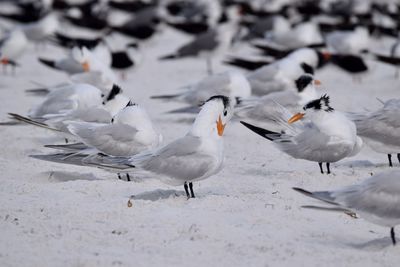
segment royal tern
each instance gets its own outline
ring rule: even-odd
[[[23,53],[28,45],[28,41],[23,31],[19,29],[15,29],[9,33],[6,37],[0,40],[0,63],[3,65],[10,65],[14,67],[18,64],[16,61]]]
[[[162,140],[161,135],[156,132],[150,118],[145,110],[138,105],[131,102],[129,102],[127,106],[118,112],[112,119],[110,123],[106,124],[83,122],[72,122],[68,123],[68,128],[70,132],[76,136],[89,148],[93,148],[102,153],[112,156],[132,156],[148,149],[153,149],[158,146],[159,142]],[[62,145],[60,147],[67,147],[70,145]]]
[[[277,123],[284,129],[280,132],[273,132],[241,121],[242,124],[254,132],[271,141],[282,151],[295,158],[318,162],[321,173],[324,173],[321,163],[326,162],[327,172],[330,175],[330,163],[338,161],[346,157],[352,156],[358,153],[362,145],[362,140],[356,134],[356,128],[354,123],[343,114],[333,109],[330,105],[329,96],[325,95],[320,98],[313,100],[304,106],[304,113],[298,113],[292,116],[286,109],[278,105],[284,111],[279,114],[283,117],[276,118]],[[309,119],[309,122],[293,124],[293,123],[303,118]]]
[[[146,111],[138,105],[130,101],[125,108],[121,109],[111,120],[109,123],[100,123],[76,121],[66,122],[69,132],[79,139],[78,140],[83,143],[77,143],[61,145],[47,145],[46,147],[54,148],[64,151],[73,152],[80,156],[85,155],[89,158],[95,156],[99,153],[111,156],[118,156],[126,157],[134,155],[147,150],[156,148],[162,141],[162,135],[157,133],[153,126],[152,122]],[[127,180],[130,181],[130,176],[126,172]],[[120,173],[118,176],[121,179]]]
[[[235,114],[242,118],[246,118],[258,121],[268,120],[270,115],[270,109],[275,107],[274,106],[273,102],[276,102],[290,110],[294,110],[305,105],[310,101],[318,97],[316,86],[321,85],[320,81],[316,79],[310,74],[303,74],[294,82],[296,90],[288,90],[275,92],[258,98],[252,98],[240,100],[240,103],[235,110]]]
[[[292,88],[294,82],[298,77],[304,73],[309,73],[321,63],[323,59],[323,56],[318,54],[320,53],[310,48],[303,48],[296,50],[285,57],[246,75],[251,85],[253,94],[261,96],[275,91],[280,91]]]
[[[370,42],[369,39],[369,34],[367,29],[362,27],[358,27],[353,31],[336,31],[327,35],[326,40],[327,46],[332,49],[335,53],[339,54],[348,55],[358,55],[362,52],[368,50]]]
[[[305,207],[329,210],[341,210],[347,213],[350,212],[358,214],[366,220],[375,224],[386,227],[390,227],[390,234],[393,245],[397,244],[396,243],[394,227],[400,223],[400,171],[391,171],[378,174],[368,178],[360,184],[349,186],[333,191],[318,191],[312,192],[299,188],[292,188],[305,195],[322,201],[334,207],[327,207],[305,206]]]
[[[33,41],[34,42],[42,42],[48,37],[56,31],[59,26],[59,22],[57,16],[53,13],[49,13],[38,21],[23,25],[21,28],[24,32],[29,40]]]
[[[118,86],[114,85],[112,89],[104,99],[102,98],[103,94],[99,89],[87,84],[74,84],[68,85],[60,86],[50,92],[44,101],[30,111],[28,117],[13,113],[9,113],[12,119],[55,131],[60,133],[64,136],[70,137],[70,133],[68,127],[68,122],[73,121],[95,122],[100,123],[107,123],[129,102],[129,98],[121,94],[122,90]]]
[[[226,125],[233,114],[233,102],[228,97],[219,95],[212,97],[203,105],[190,130],[186,135],[162,147],[138,154],[132,157],[113,157],[102,155],[98,155],[89,159],[69,153],[64,153],[45,155],[35,155],[31,157],[49,161],[99,167],[119,173],[122,172],[129,172],[137,168],[153,173],[163,182],[174,185],[184,185],[185,191],[188,198],[195,198],[192,182],[205,179],[217,173],[221,170],[224,159],[223,138],[222,138]]]
[[[388,155],[389,165],[391,168],[392,166],[391,154],[396,154],[400,163],[400,120],[399,116],[400,112],[400,99],[391,99],[383,103],[383,107],[373,112],[355,113],[349,113],[349,117],[353,120],[357,128],[357,134],[362,137],[365,142],[374,150],[380,153],[384,153]]]
[[[316,24],[312,22],[305,22],[297,25],[291,29],[284,31],[276,32],[266,37],[273,41],[273,42],[278,44],[286,48],[298,48],[303,47],[314,44],[319,44],[323,42],[322,36]]]
[[[196,57],[201,56],[206,58],[207,67],[207,71],[210,75],[213,72],[212,67],[211,59],[215,56],[221,53],[226,51],[229,47],[233,37],[237,29],[237,14],[233,14],[238,12],[236,8],[232,8],[229,12],[231,21],[228,22],[208,30],[208,31],[199,35],[194,39],[190,42],[178,48],[176,52],[165,56],[160,57],[160,60],[164,60],[177,59],[189,57]]]
[[[197,107],[202,104],[213,95],[225,95],[235,99],[239,98],[244,99],[248,98],[251,94],[251,89],[246,77],[240,72],[232,71],[222,73],[208,76],[199,82],[195,84],[183,87],[184,92],[176,94],[154,96],[151,98],[157,99],[176,100],[190,104],[190,108],[195,107],[198,113]]]
[[[100,46],[91,51],[85,47],[80,48],[76,47],[72,48],[68,57],[63,58],[56,60],[50,60],[39,58],[39,61],[49,67],[59,70],[67,72],[69,74],[74,74],[84,72],[100,72],[102,76],[106,79],[115,83],[117,82],[117,78],[113,72],[110,68],[111,62],[112,60],[110,52],[104,46]]]

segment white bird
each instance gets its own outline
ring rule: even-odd
[[[107,123],[84,122],[78,121],[66,122],[69,132],[76,136],[80,143],[60,145],[47,145],[46,147],[58,149],[75,153],[75,155],[84,155],[88,158],[95,156],[99,153],[111,156],[128,157],[150,149],[156,148],[162,141],[162,135],[157,133],[146,111],[138,105],[130,102],[121,110]],[[131,177],[126,173],[128,182]],[[120,173],[118,176],[121,179]]]
[[[223,141],[222,137],[227,123],[233,115],[233,103],[227,96],[213,96],[204,104],[201,111],[197,116],[191,129],[186,135],[162,147],[130,157],[112,157],[100,155],[93,157],[89,160],[65,153],[46,155],[34,155],[32,157],[44,160],[57,162],[99,167],[118,172],[128,172],[138,168],[152,173],[163,182],[174,185],[184,185],[185,191],[188,198],[195,198],[192,182],[205,179],[219,172],[222,168],[224,156]]]
[[[292,88],[294,82],[298,77],[304,73],[313,73],[313,69],[323,63],[323,55],[318,51],[308,48],[302,48],[296,50],[285,57],[270,64],[260,68],[248,74],[247,77],[250,83],[252,90],[252,94],[260,96],[276,91],[280,91]]]
[[[396,154],[400,163],[400,99],[390,99],[384,103],[383,107],[373,112],[355,113],[349,113],[349,117],[353,120],[357,128],[357,134],[362,137],[365,142],[374,150],[377,152],[387,154],[389,162],[389,166],[392,167],[391,154]]]
[[[165,56],[160,57],[160,60],[167,60],[184,58],[191,57],[205,57],[207,65],[207,70],[208,74],[213,74],[212,65],[212,59],[216,56],[226,51],[229,47],[231,43],[232,39],[234,35],[237,30],[238,14],[238,9],[234,7],[228,11],[228,16],[231,21],[210,29],[204,33],[200,34],[194,39],[190,42],[178,48],[176,52]]]
[[[59,22],[57,16],[53,13],[49,13],[49,14],[40,20],[36,22],[34,22],[21,26],[21,28],[24,32],[29,40],[33,41],[34,42],[42,42],[48,37],[56,31],[59,26]]]
[[[16,60],[24,53],[28,44],[28,41],[23,31],[16,29],[12,31],[1,40],[0,41],[0,63],[3,65],[7,65],[9,64],[15,67],[17,64]]]
[[[309,45],[315,44],[319,44],[323,43],[323,39],[318,27],[315,23],[309,22],[305,22],[295,26],[294,28],[284,31],[272,32],[267,38],[272,40],[273,42],[283,46],[284,47],[289,49],[294,48],[305,47]]]
[[[195,84],[186,86],[182,88],[184,91],[180,93],[169,95],[152,96],[153,99],[159,99],[176,100],[180,102],[188,103],[191,107],[182,109],[185,110],[195,108],[202,104],[213,95],[225,95],[234,99],[240,98],[241,99],[247,99],[251,94],[251,90],[250,85],[246,77],[240,72],[234,71],[230,71],[206,77],[206,78]]]
[[[351,55],[357,55],[364,51],[368,50],[370,42],[368,30],[362,27],[358,27],[353,31],[336,31],[327,35],[326,38],[326,42],[328,47],[338,54]]]
[[[322,191],[310,192],[300,188],[292,188],[305,195],[322,201],[334,207],[303,206],[307,208],[314,208],[326,210],[337,210],[359,214],[364,219],[375,224],[386,227],[390,227],[390,233],[393,245],[397,244],[396,243],[394,227],[400,223],[400,171],[391,171],[378,174],[368,178],[362,183],[345,187],[334,191]]]
[[[112,119],[110,123],[106,124],[86,122],[72,122],[68,123],[68,128],[70,132],[78,137],[89,149],[94,148],[97,154],[100,152],[112,156],[132,156],[146,150],[155,148],[158,146],[162,139],[161,135],[156,132],[150,118],[145,110],[138,105],[131,102],[129,102],[127,106],[117,113]],[[70,145],[62,145],[63,146],[67,147]]]
[[[66,122],[75,121],[95,122],[102,123],[107,123],[124,107],[129,103],[129,98],[121,94],[122,90],[115,84],[109,94],[103,99],[103,95],[101,91],[95,87],[87,84],[73,84],[61,86],[51,91],[43,102],[30,111],[28,117],[13,113],[8,113],[13,119],[37,126],[56,131],[69,136],[68,123]]]
[[[238,107],[235,108],[235,114],[241,118],[249,118],[258,121],[264,121],[270,119],[270,108],[274,109],[274,105],[273,102],[276,102],[290,110],[294,110],[305,105],[310,101],[318,97],[317,91],[315,86],[322,84],[319,80],[314,79],[313,75],[309,74],[302,74],[296,81],[295,79],[296,90],[289,90],[274,92],[261,97],[251,98],[240,100]]]
[[[64,71],[69,74],[74,74],[84,72],[98,72],[101,74],[102,78],[112,82],[113,83],[117,83],[118,79],[114,73],[110,68],[111,56],[109,51],[105,51],[106,47],[102,46],[100,48],[96,48],[93,52],[85,47],[79,48],[80,47],[75,47],[71,49],[69,56],[59,59],[55,60],[51,60],[40,58],[39,59],[40,62],[52,68],[59,70]]]
[[[330,163],[338,161],[346,157],[352,156],[356,154],[360,151],[362,144],[362,140],[357,136],[355,124],[343,114],[333,109],[329,104],[329,97],[325,95],[320,98],[310,102],[303,108],[306,113],[298,113],[293,116],[284,108],[277,104],[282,110],[276,120],[284,129],[280,132],[273,132],[241,121],[241,123],[254,132],[273,142],[280,150],[295,158],[318,162],[322,174],[323,172],[322,163],[325,162],[327,167],[327,173],[330,174]],[[291,124],[303,118],[310,119],[305,123]]]

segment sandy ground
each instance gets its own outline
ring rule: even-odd
[[[317,163],[293,159],[279,151],[266,140],[252,133],[234,120],[227,128],[225,139],[225,167],[218,175],[194,184],[197,199],[186,200],[182,187],[171,187],[154,180],[137,183],[118,180],[115,175],[96,169],[49,163],[29,158],[28,155],[53,152],[42,145],[57,142],[48,131],[28,126],[0,127],[0,266],[285,266],[396,266],[400,260],[399,246],[393,247],[389,238],[389,230],[343,214],[301,209],[301,205],[317,203],[293,191],[290,187],[299,186],[311,189],[330,189],[358,182],[371,175],[388,169],[386,156],[374,152],[366,146],[356,157],[343,160],[332,165],[333,175],[320,175]],[[160,63],[155,59],[187,41],[188,37],[174,31],[167,29],[144,45],[143,64],[127,74],[127,80],[121,83],[127,95],[145,107],[164,136],[165,143],[184,135],[190,126],[186,116],[164,114],[169,110],[182,106],[175,103],[164,103],[149,99],[150,95],[173,92],[179,87],[199,80],[205,76],[205,62],[193,59]],[[399,80],[394,79],[394,69],[368,60],[371,72],[356,79],[332,66],[320,70],[316,76],[324,83],[321,92],[329,92],[335,109],[348,111],[378,108],[380,104],[375,98],[387,99],[399,96]],[[30,81],[53,84],[67,80],[67,76],[40,65],[36,59],[38,55],[59,56],[60,50],[51,46],[37,50],[32,46],[21,60],[23,66],[15,76],[0,75],[0,120],[6,120],[8,112],[26,114],[32,105],[41,102],[40,98],[26,95],[24,89],[33,87]],[[376,44],[377,49],[383,50],[391,41]],[[237,47],[234,53],[249,52],[249,49]],[[217,65],[219,73],[230,67]],[[133,195],[132,208],[127,206],[128,199]],[[400,168],[396,160],[394,168]]]

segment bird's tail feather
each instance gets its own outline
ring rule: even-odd
[[[48,88],[34,88],[32,89],[26,89],[25,92],[28,93],[35,95],[39,95],[39,96],[43,95],[47,95],[50,92]]]
[[[74,144],[69,144],[51,145],[45,145],[45,147],[55,149],[66,151],[80,151],[88,148],[88,146],[83,143],[72,143]]]
[[[54,131],[61,132],[60,130],[52,127],[42,122],[35,120],[32,119],[18,114],[12,113],[8,113],[11,117],[11,118],[16,120],[22,122],[40,127]]]
[[[49,67],[57,69],[57,67],[55,65],[55,61],[51,60],[41,59],[43,58],[38,58],[39,61],[45,65]]]
[[[154,99],[173,99],[178,97],[182,94],[173,94],[169,95],[158,95],[152,96],[149,98]]]
[[[178,57],[176,54],[170,54],[168,55],[167,55],[159,57],[159,60],[167,60],[179,58]]]
[[[61,153],[42,155],[30,155],[30,157],[46,161],[75,165],[82,166],[92,166],[97,167],[111,171],[115,171],[120,172],[127,171],[135,166],[128,164],[124,164],[127,162],[127,158],[121,157],[113,157],[101,154],[88,155],[72,152],[70,153]]]
[[[311,192],[301,188],[295,187],[292,188],[292,189],[302,194],[312,198],[317,199],[321,201],[325,202],[332,205],[338,206],[339,204],[333,201],[336,199],[333,196],[332,198],[332,193],[328,191],[323,191]]]
[[[280,138],[281,136],[281,134],[261,128],[245,122],[244,121],[240,121],[241,125],[242,124],[249,129],[254,132],[267,139],[271,141],[273,141]]]
[[[356,213],[350,210],[344,208],[338,207],[327,207],[317,206],[309,205],[305,205],[300,207],[302,207],[302,208],[318,210],[328,211],[337,212],[342,212],[352,217],[353,218],[358,218]]]

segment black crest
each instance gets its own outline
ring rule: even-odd
[[[297,88],[299,93],[303,91],[313,80],[313,77],[310,75],[304,74],[306,75],[301,75],[295,82]]]
[[[311,66],[303,62],[303,63],[300,64],[300,65],[304,72],[309,74],[314,75],[314,68]]]
[[[321,98],[314,100],[311,101],[302,108],[305,110],[309,109],[322,110],[327,112],[331,112],[335,110],[328,104],[330,104],[330,100],[329,96],[325,94]]]
[[[127,104],[126,107],[133,106],[134,106],[138,105],[130,100]]]
[[[107,101],[109,101],[115,98],[115,96],[123,92],[122,91],[122,90],[118,85],[114,84],[106,100]]]
[[[222,100],[224,107],[225,108],[227,108],[230,104],[230,102],[229,97],[222,95],[216,95],[211,97],[205,102],[207,102],[218,99]]]

